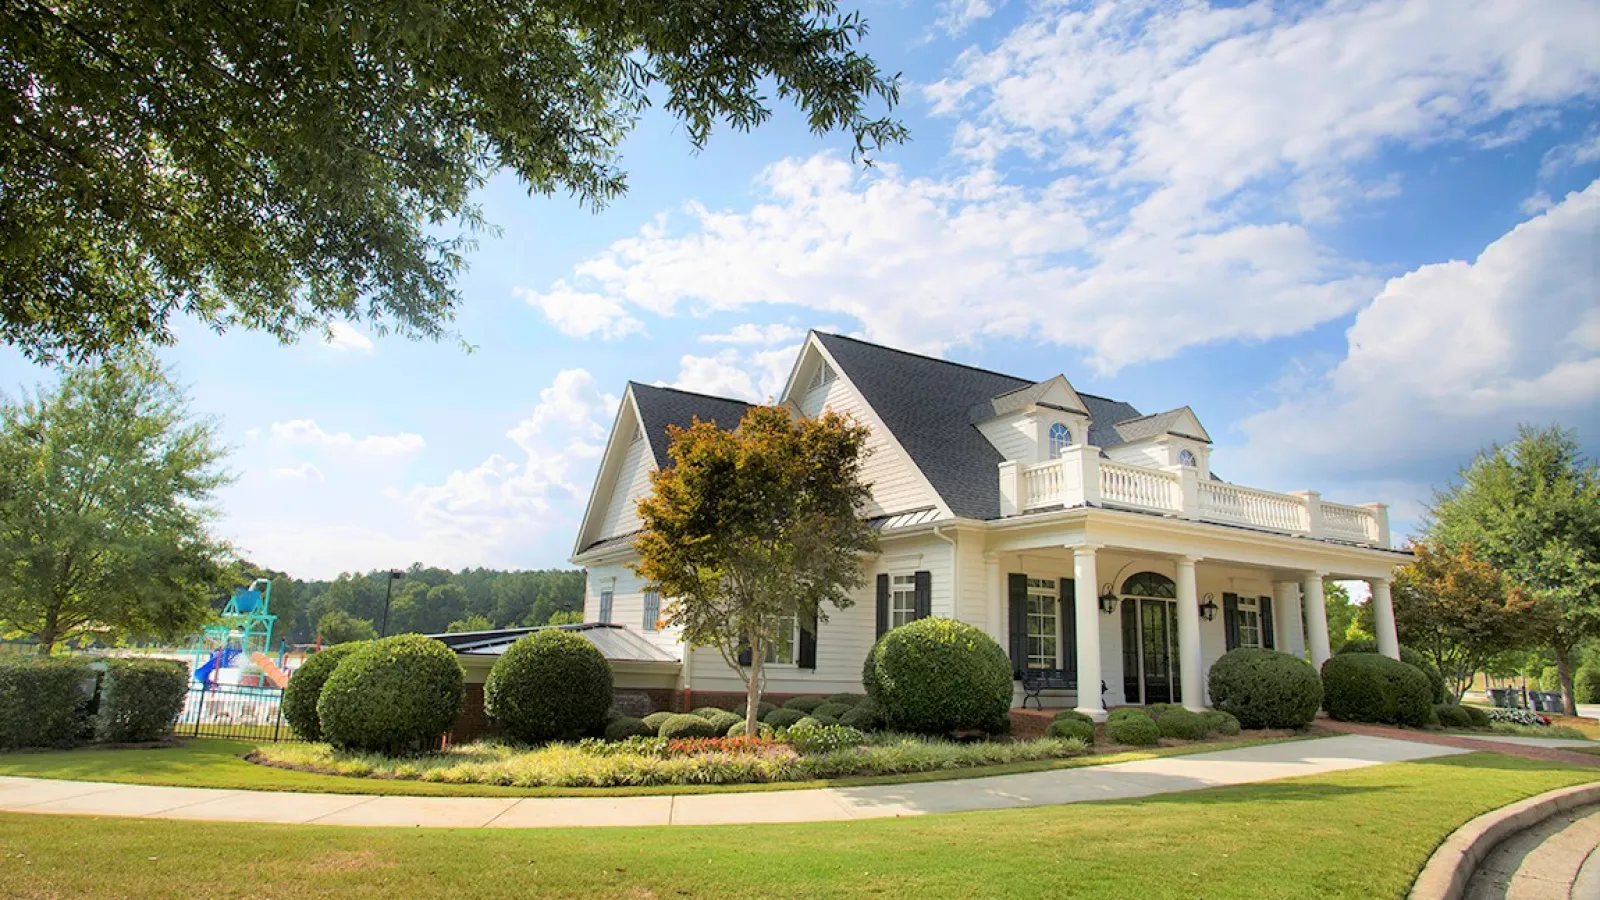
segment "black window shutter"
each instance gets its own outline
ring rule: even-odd
[[[817,611],[813,610],[810,620],[809,628],[804,627],[800,629],[797,667],[815,670],[817,666],[816,658],[817,654],[817,631],[819,624],[819,617]]]
[[[924,570],[914,572],[914,594],[915,614],[917,619],[927,618],[931,616],[931,572]]]
[[[1027,661],[1027,575],[1020,573],[1011,573],[1008,578],[1009,598],[1009,620],[1010,649],[1015,678],[1020,678]]]
[[[748,640],[742,640],[740,644],[737,656],[737,662],[742,667],[749,667],[752,663],[752,652]]]
[[[1226,650],[1230,651],[1239,647],[1239,638],[1237,618],[1237,595],[1232,593],[1223,593],[1223,609]]]
[[[1261,626],[1262,644],[1265,649],[1275,649],[1275,642],[1273,608],[1273,597],[1259,597],[1258,604]]]
[[[1076,649],[1075,580],[1061,577],[1058,581],[1059,592],[1058,615],[1062,616],[1062,628],[1063,644],[1059,652],[1060,665],[1069,679],[1073,679],[1073,685],[1076,689]]]
[[[889,629],[890,578],[888,574],[878,574],[877,579],[876,637],[881,638]]]

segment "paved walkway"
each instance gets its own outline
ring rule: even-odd
[[[1509,838],[1492,850],[1475,871],[1463,894],[1465,900],[1592,900],[1600,895],[1600,806],[1593,805],[1564,812]]]
[[[1600,767],[1600,756],[1575,752],[1562,747],[1571,744],[1586,744],[1592,747],[1600,746],[1598,742],[1571,742],[1561,739],[1534,739],[1503,735],[1476,734],[1470,735],[1437,733],[1372,724],[1345,722],[1319,717],[1317,724],[1327,729],[1354,735],[1364,735],[1476,751],[1500,752],[1532,759],[1560,762],[1580,766]]]
[[[652,797],[582,798],[453,798],[307,794],[164,787],[0,777],[0,811],[201,820],[369,826],[524,827],[689,825],[851,820],[1123,799],[1316,774],[1465,752],[1455,749],[1379,737],[1349,735],[1093,767],[974,779],[851,788]]]

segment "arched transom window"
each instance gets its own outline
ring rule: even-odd
[[[1184,449],[1179,452],[1179,463],[1184,466],[1192,467],[1196,466],[1197,462],[1195,454],[1188,449]]]
[[[1172,599],[1176,597],[1175,584],[1173,580],[1159,573],[1146,571],[1134,574],[1124,582],[1122,593],[1129,596]]]
[[[1059,423],[1054,423],[1049,430],[1049,455],[1051,459],[1059,458],[1062,454],[1072,443],[1070,431],[1066,425]]]

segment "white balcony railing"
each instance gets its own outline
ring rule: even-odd
[[[1013,515],[1058,507],[1097,506],[1132,509],[1189,519],[1242,526],[1275,532],[1384,547],[1389,547],[1387,509],[1382,503],[1356,506],[1323,502],[1316,492],[1279,493],[1200,478],[1193,467],[1176,466],[1160,469],[1101,459],[1098,448],[1081,445],[1068,448],[1059,459],[1031,465],[1009,462],[1000,463],[1002,515]]]

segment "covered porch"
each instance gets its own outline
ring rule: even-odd
[[[990,534],[985,557],[989,631],[1010,653],[1017,682],[1014,706],[1073,707],[1099,720],[1110,707],[1171,702],[1196,710],[1208,708],[1207,673],[1217,658],[1237,647],[1262,647],[1301,656],[1318,668],[1331,655],[1323,587],[1326,580],[1361,580],[1370,586],[1381,652],[1398,658],[1390,595],[1391,570],[1408,557],[1389,550],[1251,532],[1197,523],[1174,522],[1112,510],[1080,510],[1064,517],[1059,513]],[[1086,684],[1098,689],[1099,696],[1079,689]]]

